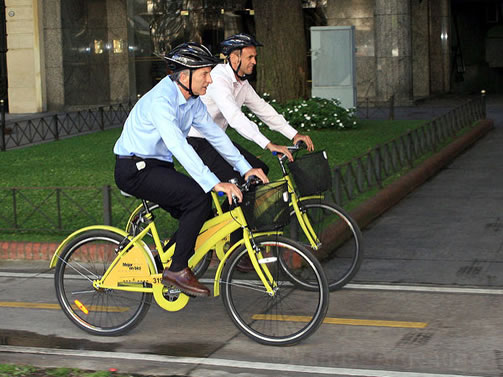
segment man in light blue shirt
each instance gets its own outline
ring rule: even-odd
[[[242,192],[233,184],[222,182],[207,167],[186,140],[190,127],[196,127],[228,163],[244,177],[255,175],[265,182],[269,181],[261,169],[254,169],[239,152],[222,129],[215,124],[198,96],[206,93],[207,86],[212,82],[210,72],[212,67],[219,62],[205,47],[196,43],[184,43],[170,52],[166,57],[175,74],[165,78],[141,98],[133,108],[126,121],[121,135],[114,146],[114,152],[117,156],[115,171],[115,181],[120,189],[134,196],[157,203],[179,221],[179,227],[176,233],[176,245],[171,267],[163,271],[163,284],[174,285],[190,295],[203,296],[209,295],[209,289],[198,282],[196,278],[188,267],[187,262],[194,250],[195,242],[201,227],[211,212],[211,198],[207,193],[212,190],[225,192],[230,203],[233,194],[242,200]],[[176,158],[192,178],[175,171],[172,158]]]

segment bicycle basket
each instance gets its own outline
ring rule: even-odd
[[[331,175],[326,152],[323,150],[321,151],[306,154],[297,158],[292,162],[288,164],[289,169],[292,174],[296,186],[301,196],[305,196],[319,194],[330,189],[331,187]]]
[[[255,187],[254,190],[243,193],[243,200],[241,207],[249,227],[253,231],[268,231],[277,230],[285,226],[289,221],[289,211],[288,213],[289,203],[287,181],[277,181]]]

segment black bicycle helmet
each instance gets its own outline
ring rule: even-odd
[[[179,45],[172,50],[167,55],[163,56],[168,63],[168,67],[174,72],[178,72],[182,70],[189,69],[189,89],[177,79],[177,83],[183,88],[188,91],[192,97],[197,97],[192,91],[192,71],[196,69],[207,67],[212,67],[220,63],[220,59],[212,55],[210,51],[204,46],[195,42],[188,42]]]
[[[241,49],[245,47],[254,46],[264,46],[259,42],[252,36],[248,34],[243,33],[239,33],[231,36],[226,39],[220,43],[221,53],[226,56],[229,56],[231,52],[237,49]]]
[[[228,57],[232,52],[239,49],[240,50],[246,47],[253,46],[264,46],[259,42],[252,36],[248,34],[243,33],[239,33],[231,36],[226,39],[220,43],[220,46],[222,54]],[[247,75],[239,75],[239,70],[241,66],[241,59],[239,59],[238,67],[235,70],[229,59],[229,64],[232,69],[236,75],[239,79],[243,80],[247,79]]]
[[[220,59],[212,55],[210,51],[205,46],[195,42],[188,42],[179,45],[169,52],[165,57],[168,62],[168,67],[175,72],[186,69],[195,69],[217,65],[220,61]]]

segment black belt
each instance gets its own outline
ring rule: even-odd
[[[133,155],[116,155],[116,159],[129,159],[135,161],[142,161],[145,160],[137,156]]]

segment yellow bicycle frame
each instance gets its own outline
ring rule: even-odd
[[[161,285],[161,274],[157,270],[152,254],[148,246],[144,243],[143,239],[147,234],[151,234],[163,265],[167,265],[174,252],[176,245],[172,245],[168,250],[164,250],[154,221],[148,223],[140,233],[133,237],[126,232],[117,228],[106,225],[85,227],[74,232],[63,241],[54,254],[50,263],[51,269],[55,266],[64,247],[74,238],[85,231],[94,230],[108,230],[129,239],[128,243],[118,253],[116,257],[101,279],[94,281],[93,286],[97,289],[111,289],[128,291],[153,293],[162,295],[158,289]],[[275,282],[266,265],[259,262],[262,257],[260,252],[256,254],[250,241],[250,235],[244,215],[241,208],[237,207],[223,214],[220,206],[216,208],[221,214],[205,222],[196,243],[195,254],[189,259],[189,267],[195,266],[212,247],[233,232],[241,227],[243,228],[243,239],[231,247],[222,257],[216,272],[214,284],[214,296],[219,296],[219,288],[220,278],[225,262],[236,248],[245,243],[249,256],[256,271],[266,290],[270,295],[274,295]],[[150,274],[134,284],[127,284],[117,285],[117,278],[109,279],[115,268],[119,267],[121,260],[137,245],[144,254]],[[253,235],[255,236],[275,234],[279,232],[262,232]],[[151,287],[144,286],[137,283],[152,283]],[[216,202],[216,194],[212,193]],[[107,279],[111,280],[108,284]]]

